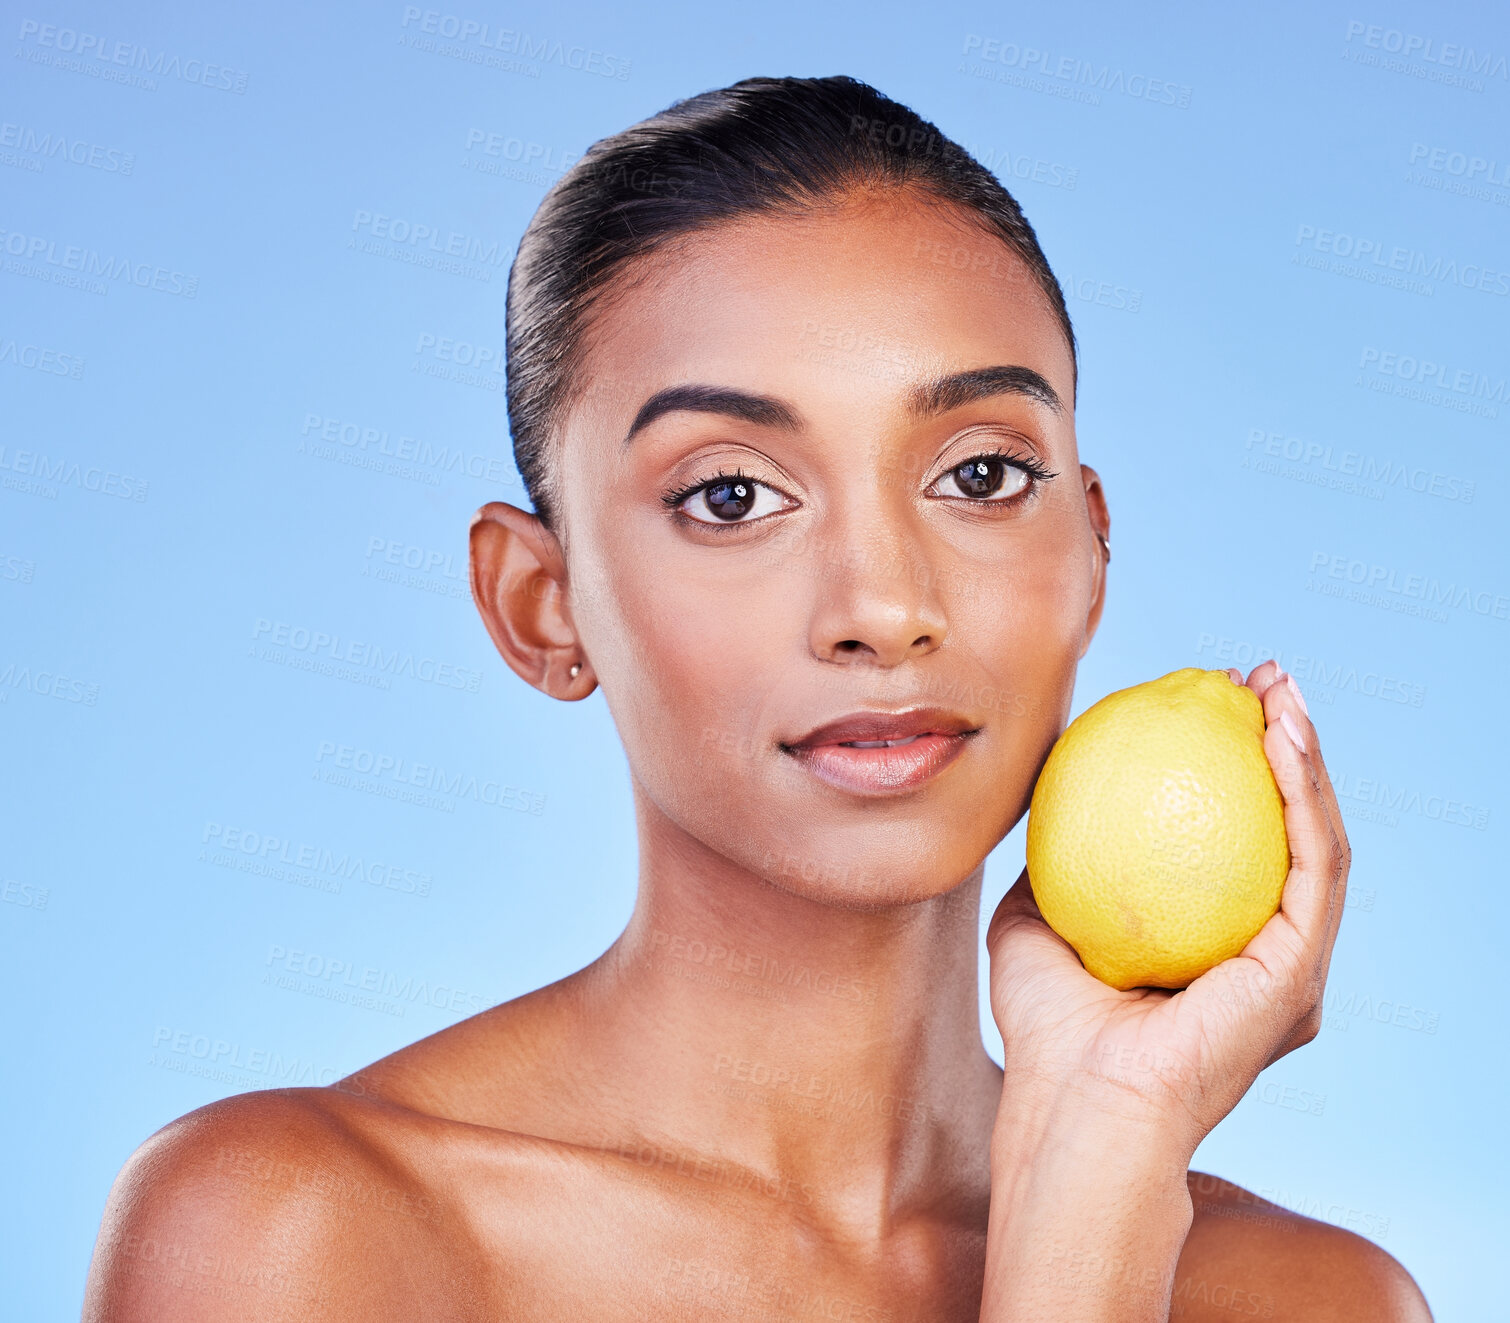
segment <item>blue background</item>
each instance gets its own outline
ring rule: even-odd
[[[1442,1320],[1504,1318],[1506,1044],[1499,973],[1505,936],[1507,561],[1504,532],[1510,312],[1510,26],[1503,7],[1294,4],[1262,7],[966,4],[735,7],[456,3],[432,12],[528,34],[538,57],[432,33],[402,5],[6,5],[0,40],[0,878],[5,1012],[3,1312],[21,1320],[75,1318],[103,1202],[116,1170],[147,1134],[196,1105],[249,1088],[325,1082],[460,1018],[580,968],[617,936],[634,898],[635,843],[624,757],[601,697],[561,705],[524,686],[494,654],[464,586],[467,519],[488,498],[524,502],[511,460],[500,371],[460,372],[441,341],[502,352],[506,264],[545,187],[593,141],[692,93],[754,74],[856,74],[917,109],[996,168],[1022,202],[1068,292],[1082,347],[1080,451],[1105,479],[1114,521],[1109,606],[1077,684],[1076,713],[1106,693],[1186,665],[1250,667],[1276,651],[1306,691],[1346,813],[1356,860],[1320,1038],[1270,1069],[1197,1154],[1196,1165],[1377,1240],[1409,1266]],[[405,802],[383,758],[442,768],[455,793]],[[1022,865],[1022,825],[989,862],[984,916]],[[337,637],[354,661],[323,671],[300,631]],[[463,270],[441,269],[416,227],[459,238]],[[283,867],[304,857],[361,859],[361,876]],[[351,651],[355,641],[400,655],[396,674]]]

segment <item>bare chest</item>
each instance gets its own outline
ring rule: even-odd
[[[466,1269],[474,1280],[469,1295],[486,1307],[477,1318],[531,1320],[725,1320],[738,1321],[841,1320],[850,1323],[942,1323],[978,1319],[984,1264],[984,1227],[960,1229],[926,1224],[898,1228],[879,1245],[861,1246],[816,1229],[802,1189],[750,1188],[729,1173],[669,1174],[609,1161],[601,1170],[578,1171],[536,1191],[525,1205],[506,1197],[469,1210],[475,1248]]]

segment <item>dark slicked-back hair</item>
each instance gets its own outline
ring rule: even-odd
[[[863,82],[843,75],[819,78],[755,77],[678,101],[654,116],[597,142],[550,188],[522,237],[509,274],[506,309],[507,405],[516,463],[538,517],[558,535],[557,466],[551,462],[552,438],[586,384],[578,380],[581,350],[591,313],[613,281],[634,260],[679,238],[732,219],[758,214],[794,214],[823,208],[858,190],[915,190],[962,208],[1023,261],[1058,319],[1074,359],[1075,339],[1062,292],[1018,203],[993,174],[927,120]]]

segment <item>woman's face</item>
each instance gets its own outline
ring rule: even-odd
[[[564,426],[557,455],[573,625],[620,732],[643,805],[666,829],[792,892],[834,904],[869,907],[926,899],[962,882],[1027,809],[1036,774],[1067,719],[1076,667],[1100,618],[1105,510],[1095,472],[1079,465],[1073,421],[1073,362],[1059,325],[1024,264],[1002,244],[941,203],[895,195],[853,200],[830,214],[731,222],[639,262],[631,285],[599,312],[584,362],[591,386]],[[803,744],[816,727],[866,713],[903,718],[903,725],[831,731]],[[673,387],[682,392],[647,420],[642,406]],[[912,741],[888,748],[854,747],[889,734]]]

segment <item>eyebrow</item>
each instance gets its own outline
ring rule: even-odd
[[[1026,397],[1062,415],[1064,403],[1048,381],[1038,372],[1022,366],[1001,365],[953,373],[912,387],[903,405],[914,418],[924,419],[940,415],[972,402],[1003,395]],[[640,407],[622,443],[627,448],[636,435],[665,414],[681,411],[710,413],[735,418],[759,426],[796,432],[802,425],[801,416],[792,406],[777,398],[746,392],[736,388],[686,383],[657,391]]]
[[[994,366],[951,374],[916,387],[909,393],[907,407],[914,416],[924,418],[947,412],[968,403],[1000,395],[1019,395],[1032,399],[1059,414],[1064,412],[1063,402],[1048,381],[1038,372],[1022,366]]]

